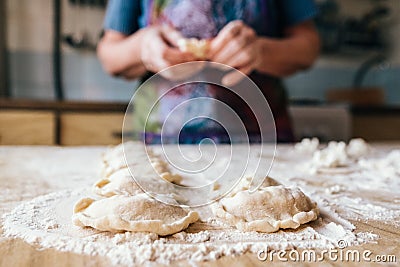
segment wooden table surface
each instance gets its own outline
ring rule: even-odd
[[[94,177],[98,176],[99,157],[106,147],[70,147],[66,148],[58,147],[3,147],[0,150],[0,217],[4,214],[9,212],[20,203],[41,195],[60,190],[89,186],[92,184]],[[62,252],[52,249],[43,249],[39,250],[21,240],[7,238],[2,235],[3,231],[1,227],[0,232],[0,266],[110,266],[110,262],[105,258]],[[396,255],[397,263],[388,263],[378,266],[397,266],[400,261],[400,229],[397,222],[382,222],[370,220],[360,221],[350,221],[357,227],[356,232],[372,232],[380,237],[376,243],[368,243],[353,248],[359,250],[370,250],[376,255]],[[238,257],[222,257],[216,261],[199,263],[199,266],[287,266],[286,262],[260,262],[255,254],[248,253]],[[366,266],[367,263],[339,262],[327,261],[323,263],[297,263],[298,266]],[[176,262],[176,265],[185,266],[190,265],[186,262]],[[77,172],[73,166],[84,166]],[[363,198],[368,199],[372,195],[364,195]],[[38,166],[48,166],[45,169]],[[378,265],[370,263],[367,266]],[[400,148],[397,144],[392,147]],[[65,159],[60,162],[60,158]]]

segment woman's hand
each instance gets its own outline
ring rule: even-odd
[[[257,68],[260,63],[260,48],[257,35],[253,29],[246,25],[241,20],[237,20],[231,22],[225,26],[215,38],[211,42],[210,46],[209,59],[212,61],[230,66],[237,69],[246,75],[247,75]],[[243,74],[236,72],[231,72],[224,76],[222,80],[222,83],[227,86],[234,85],[244,78]]]
[[[174,65],[195,60],[195,58],[192,53],[179,51],[177,40],[182,39],[182,37],[180,33],[171,27],[167,26],[150,26],[150,27],[143,29],[141,47],[141,61],[147,70],[156,73]],[[167,78],[173,78],[174,74],[169,74]]]

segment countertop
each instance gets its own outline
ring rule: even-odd
[[[9,212],[22,202],[30,200],[34,197],[60,190],[81,188],[90,186],[97,177],[100,158],[106,147],[88,147],[16,146],[2,146],[0,150],[0,217]],[[45,249],[39,250],[21,240],[7,238],[2,235],[2,229],[0,229],[0,266],[110,266],[108,260],[100,257],[79,255],[67,252],[62,252],[52,249]],[[400,248],[399,243],[400,237],[399,216],[389,220],[381,219],[355,219],[347,216],[345,212],[338,210],[339,214],[353,223],[356,227],[356,232],[371,232],[380,236],[376,242],[364,244],[355,248],[359,250],[369,249],[376,255],[396,255],[398,263],[400,259]],[[346,195],[384,207],[386,203],[400,203],[399,193],[389,188],[369,188],[364,185],[356,192],[348,192],[346,187],[341,188]],[[237,257],[222,257],[216,261],[199,263],[199,266],[268,266],[285,266],[285,263],[273,262],[260,262],[255,254],[247,253]],[[272,168],[272,174],[274,174],[274,168],[286,168],[288,174],[291,168],[287,168],[286,157],[293,147],[286,145],[278,147],[276,162]],[[324,186],[335,184],[334,176],[328,175],[320,179],[317,184],[308,183],[309,186],[315,186],[315,190],[325,190]],[[393,143],[389,144],[377,144],[372,146],[375,151],[384,154],[393,149],[400,149],[400,143]],[[355,266],[361,263],[346,263],[329,261],[323,266]],[[303,180],[290,180],[294,182],[307,183],[306,176]],[[400,211],[400,205],[392,211],[398,215]],[[185,266],[189,263],[180,262],[180,266]],[[61,166],[69,166],[65,172]],[[302,263],[301,266],[315,265]],[[387,266],[395,266],[394,262]],[[348,207],[341,207],[342,211]],[[332,199],[336,196],[332,195]]]

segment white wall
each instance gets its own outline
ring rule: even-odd
[[[53,0],[6,0],[7,14],[7,32],[8,46],[9,50],[14,51],[20,50],[25,51],[50,52],[52,48],[53,16]],[[99,8],[78,8],[70,5],[67,0],[63,0],[63,16],[62,27],[64,33],[87,31],[94,37],[101,31],[104,10]]]
[[[336,0],[339,4],[341,8],[341,13],[345,16],[352,16],[359,17],[367,12],[377,3],[381,2],[386,5],[390,7],[391,11],[391,15],[386,20],[388,31],[393,48],[391,60],[392,64],[400,65],[400,0],[389,0],[385,1],[373,0]]]
[[[12,71],[11,84],[16,95],[27,97],[51,98],[53,89],[51,57],[52,41],[53,0],[5,0],[7,5],[7,18],[8,48],[11,54],[10,58]],[[129,100],[134,84],[110,78],[103,72],[95,54],[91,52],[82,52],[71,49],[64,45],[63,49],[64,61],[64,74],[67,97],[75,99]],[[289,91],[291,95],[304,95],[308,92],[313,95],[319,94],[323,97],[323,85],[332,83],[331,86],[344,86],[351,83],[351,74],[366,57],[355,59],[339,58],[335,57],[323,57],[316,65],[316,73],[314,78],[312,71],[309,77],[309,73],[299,74],[300,78],[307,77],[302,80],[295,77],[289,81]],[[104,12],[101,8],[77,8],[69,5],[67,0],[63,0],[63,33],[87,31],[94,41],[101,30]],[[390,5],[392,9],[392,17],[387,20],[394,51],[389,63],[394,74],[400,65],[400,0],[381,1]],[[376,0],[337,0],[341,6],[341,12],[347,16],[360,16],[370,9]],[[397,87],[398,76],[388,73],[378,73],[383,77],[377,77],[381,85],[389,89],[391,96],[396,96],[395,101],[399,101],[400,97]],[[336,77],[328,76],[317,83],[320,74],[319,69],[325,69],[329,73],[331,69],[337,70],[338,75],[344,75],[347,77]],[[336,84],[335,81],[340,81],[344,84]]]

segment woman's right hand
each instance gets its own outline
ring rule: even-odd
[[[141,61],[147,70],[156,73],[174,65],[196,60],[195,59],[194,55],[189,52],[183,52],[179,50],[177,42],[179,39],[183,38],[180,32],[169,26],[164,25],[160,26],[150,26],[142,30],[141,57]],[[168,78],[172,78],[180,73],[170,73],[172,74],[167,74]]]

